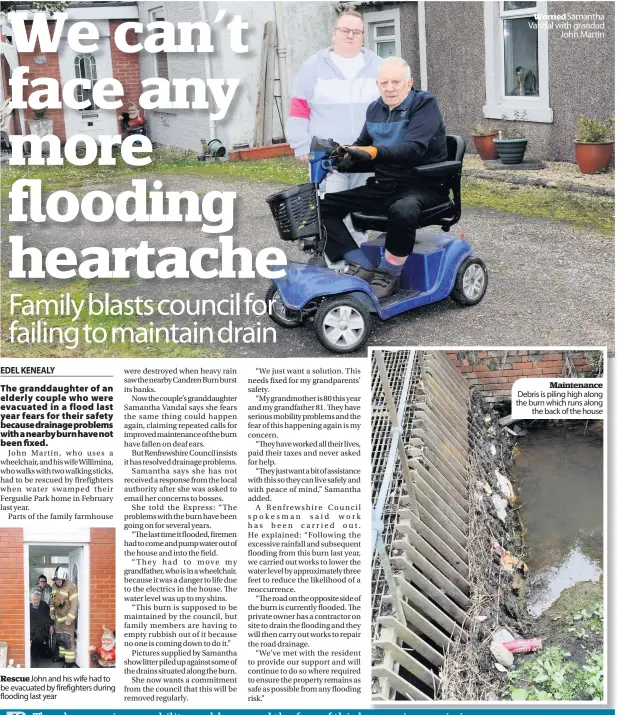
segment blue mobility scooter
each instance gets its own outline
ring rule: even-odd
[[[400,290],[382,301],[377,299],[369,283],[359,278],[322,267],[291,262],[286,267],[284,276],[274,280],[265,297],[271,302],[271,319],[280,326],[290,328],[301,326],[306,320],[313,320],[316,336],[328,350],[337,353],[351,353],[363,347],[370,336],[372,317],[376,315],[383,320],[424,305],[443,300],[449,296],[460,305],[471,306],[481,301],[487,289],[488,275],[483,261],[473,256],[471,246],[462,238],[453,238],[441,233],[418,233],[412,255],[408,257],[402,273]],[[333,140],[313,139],[310,156],[311,182],[267,197],[281,239],[288,241],[300,240],[301,249],[317,256],[323,255],[327,239],[322,226],[320,211],[319,185],[336,164],[338,146]],[[461,177],[465,143],[461,136],[447,136],[448,160],[440,163],[415,167],[412,172],[420,177],[442,178],[449,189],[449,198],[446,202],[421,212],[419,228],[438,224],[445,233],[460,220],[461,212]],[[354,226],[361,230],[387,231],[387,215],[369,215],[356,211],[351,216]],[[385,233],[363,244],[361,248],[375,266],[384,252]]]

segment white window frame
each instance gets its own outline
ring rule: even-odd
[[[389,10],[364,13],[363,16],[365,39],[366,37],[367,48],[377,53],[377,43],[373,31],[376,27],[393,24],[394,26],[394,36],[387,36],[380,38],[380,42],[388,42],[395,41],[395,56],[401,56],[400,12],[398,7]]]
[[[553,111],[549,105],[548,29],[545,23],[538,23],[538,62],[539,76],[538,81],[539,97],[504,96],[504,46],[502,20],[506,18],[528,17],[536,15],[547,16],[547,1],[537,0],[536,7],[502,12],[503,1],[488,0],[484,2],[485,64],[486,92],[486,103],[483,107],[484,118],[499,119],[504,116],[508,119],[516,119],[515,114],[526,113],[524,121],[547,123],[553,123]]]
[[[163,21],[167,21],[165,9],[163,5],[148,9],[148,23],[157,21],[155,15],[159,14],[159,13],[163,14]],[[152,53],[153,78],[159,78],[158,69],[158,53]],[[168,58],[168,75],[167,79],[171,81],[171,77],[169,75],[169,55]]]

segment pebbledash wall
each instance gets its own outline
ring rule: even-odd
[[[471,386],[476,386],[489,403],[502,402],[511,396],[512,385],[517,379],[525,377],[557,377],[592,376],[598,368],[594,359],[602,354],[580,351],[564,351],[542,352],[531,350],[490,350],[488,351],[446,351],[449,357]]]
[[[23,666],[26,654],[24,648],[26,630],[29,626],[24,619],[24,600],[29,590],[24,583],[24,536],[22,528],[0,528],[0,572],[3,576],[3,609],[5,614],[12,614],[0,621],[0,641],[8,642],[8,658]],[[103,624],[114,631],[116,624],[115,555],[115,528],[90,528],[90,621],[89,644],[100,645]]]

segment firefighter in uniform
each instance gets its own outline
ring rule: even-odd
[[[54,621],[56,634],[59,645],[59,657],[65,661],[64,668],[70,668],[75,666],[75,625],[78,609],[78,593],[77,586],[68,580],[68,568],[59,566],[54,573],[52,593],[50,607],[50,616]]]

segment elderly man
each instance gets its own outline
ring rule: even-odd
[[[415,178],[410,169],[419,165],[436,163],[447,160],[446,134],[438,104],[430,93],[413,89],[413,81],[408,64],[402,58],[390,57],[381,64],[377,84],[382,97],[369,106],[364,127],[353,146],[345,147],[346,153],[341,163],[342,170],[355,172],[375,169],[375,177],[364,186],[326,196],[321,205],[323,223],[327,234],[326,253],[332,262],[344,258],[348,263],[347,272],[362,278],[371,284],[377,297],[382,300],[397,290],[403,265],[413,249],[420,211],[445,201],[448,192],[441,179]],[[342,219],[350,213],[358,210],[388,214],[388,225],[384,255],[378,267],[373,266],[355,243]]]
[[[31,653],[31,667],[38,667],[40,658],[44,657],[46,653],[46,641],[50,633],[53,632],[53,623],[50,615],[49,606],[42,600],[40,591],[36,590],[31,593],[30,612],[30,631]]]
[[[59,646],[59,659],[65,659],[64,668],[74,668],[76,655],[75,650],[75,625],[78,609],[78,593],[77,586],[68,579],[68,569],[64,567],[57,567],[53,577],[54,586],[52,590],[52,597],[50,609],[50,616],[54,620]]]
[[[286,133],[297,159],[304,163],[308,162],[310,144],[313,137],[332,138],[340,144],[349,144],[355,140],[363,126],[367,109],[370,103],[379,97],[376,81],[381,58],[373,52],[362,47],[364,32],[362,15],[352,9],[347,9],[339,14],[332,36],[332,46],[311,56],[302,66],[296,80],[290,104]],[[362,186],[373,173],[370,168],[369,172],[345,174],[335,171],[328,175],[321,188],[324,193],[338,192]],[[358,245],[366,239],[366,234],[355,229],[348,218],[345,223]]]

